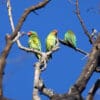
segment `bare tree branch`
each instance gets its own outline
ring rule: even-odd
[[[11,35],[6,35],[6,44],[1,54],[0,55],[0,97],[3,97],[3,93],[2,84],[3,74],[6,62],[6,58],[8,57],[9,51],[10,51],[13,44],[12,40],[14,39],[18,32],[18,30],[19,32],[26,18],[32,11],[37,10],[44,7],[48,2],[49,4],[49,0],[44,0],[44,1],[39,3],[35,6],[30,7],[27,9],[25,11],[19,21],[14,31]],[[9,3],[9,2],[8,0],[7,3],[7,7]],[[8,10],[11,12],[10,10],[12,9]],[[14,28],[15,27],[11,28],[14,29]]]
[[[86,100],[94,100],[94,97],[96,92],[100,87],[100,79],[98,79],[92,87],[89,92]]]
[[[38,94],[39,90],[45,95],[49,97],[50,98],[53,94],[51,93],[54,93],[50,90],[44,87],[43,89],[43,86],[41,90],[40,88],[40,85],[44,83],[40,83],[40,82],[44,82],[40,80],[40,75],[42,70],[43,72],[46,68],[46,64],[48,59],[47,59],[49,55],[58,49],[57,47],[54,47],[50,52],[44,53],[43,54],[40,61],[35,64],[35,69],[34,82],[33,96],[33,100],[40,100],[40,98]],[[43,66],[44,63],[44,67],[42,69],[41,66]]]
[[[40,83],[39,83],[39,79],[40,79],[40,73],[41,73],[41,70],[40,70],[41,68],[40,67],[42,65],[43,62],[41,62],[40,63],[39,62],[37,64],[35,64],[35,75],[34,75],[34,89],[33,89],[33,100],[40,100],[40,97],[39,97],[38,92],[39,92],[39,89],[38,88],[41,88],[38,86]],[[33,49],[27,48],[21,45],[21,43],[20,43],[19,38],[23,35],[19,31],[16,37],[13,39],[13,42],[17,42],[17,44],[19,48],[28,52],[33,52],[33,53],[37,53],[40,54],[42,56],[42,53],[39,51],[38,50],[33,50]],[[14,32],[15,28],[14,28],[14,22],[13,22],[12,13],[11,13],[11,4],[10,4],[10,0],[8,0],[8,2],[7,2],[7,7],[8,7],[8,15],[9,15],[10,24],[13,32]],[[49,96],[49,93],[47,92],[47,89],[43,89],[43,91],[41,91],[47,95],[46,92],[48,93]],[[45,67],[47,67],[45,66]],[[46,64],[45,64],[46,65]]]
[[[2,83],[3,73],[4,67],[6,63],[6,59],[12,46],[14,42],[17,42],[18,47],[23,50],[29,52],[36,53],[40,54],[41,58],[34,66],[35,68],[33,88],[33,100],[40,100],[39,93],[39,92],[43,92],[42,93],[50,98],[52,98],[52,100],[84,100],[81,98],[81,94],[85,88],[87,84],[87,83],[92,75],[94,71],[100,72],[97,67],[100,66],[99,60],[100,56],[100,37],[99,35],[95,43],[94,42],[86,27],[82,18],[80,14],[79,3],[78,5],[78,0],[76,0],[76,14],[80,22],[84,32],[89,39],[90,43],[94,44],[92,50],[90,54],[89,53],[89,59],[82,73],[79,78],[76,82],[69,90],[68,95],[67,93],[62,95],[58,94],[56,94],[51,90],[46,88],[43,82],[44,81],[40,79],[41,72],[45,70],[47,66],[48,58],[49,55],[53,53],[59,49],[59,42],[65,45],[67,44],[62,40],[56,40],[58,41],[55,47],[50,51],[45,53],[46,52],[41,52],[37,50],[35,50],[25,47],[21,44],[19,38],[23,35],[20,32],[20,30],[28,15],[32,12],[39,9],[44,7],[50,0],[44,0],[44,1],[39,3],[35,6],[29,7],[29,8],[25,10],[20,19],[15,29],[14,26],[11,9],[10,0],[7,0],[7,4],[8,14],[10,22],[10,23],[12,30],[12,34],[10,35],[6,35],[6,45],[3,51],[0,56],[0,100],[3,96]],[[91,89],[90,94],[91,94],[92,92],[92,96],[94,95],[98,87],[96,84],[98,83],[96,82],[95,86]],[[74,48],[70,47],[73,49],[85,55],[88,55],[86,52],[78,48]],[[92,97],[90,95],[88,96]],[[100,81],[99,84],[100,86]],[[89,100],[88,98],[87,100]]]
[[[54,94],[53,90],[46,88],[44,84],[42,79],[40,79],[41,69],[42,62],[40,61],[36,63],[35,66],[34,80],[33,88],[34,86],[33,93],[33,100],[41,100],[39,96],[39,92],[38,94],[39,91],[43,94],[50,98],[54,95]]]
[[[12,15],[12,10],[10,2],[10,0],[7,0],[7,6],[9,19],[12,31],[13,33],[15,29],[13,20]]]
[[[17,42],[18,47],[23,50],[27,52],[37,53],[38,54],[42,56],[42,52],[37,50],[26,47],[22,45],[19,39],[23,34],[24,36],[23,32],[22,35],[19,31],[17,35],[14,39],[14,40],[11,41],[16,42]]]
[[[9,19],[12,31],[13,33],[15,29],[13,18],[12,15],[12,8],[10,2],[10,0],[7,0],[7,6]],[[23,50],[26,50],[28,52],[33,52],[34,54],[34,50],[29,48],[23,47],[20,42],[19,39],[23,34],[22,34],[19,32],[18,32],[16,37],[12,40],[13,43],[16,42],[19,48]],[[41,54],[40,51],[39,54]],[[36,52],[38,52],[37,50]]]
[[[89,39],[90,43],[94,44],[92,43],[94,43],[91,37],[91,36],[88,31],[82,18],[80,14],[79,4],[78,0],[76,0],[76,14],[79,20],[84,32]]]
[[[35,6],[32,6],[26,9],[19,20],[19,21],[16,27],[14,32],[11,36],[11,40],[12,39],[17,35],[18,31],[20,31],[21,28],[24,22],[29,14],[34,11],[42,8],[46,6],[51,0],[44,0],[44,1],[39,3]]]
[[[76,86],[78,91],[80,93],[82,93],[85,88],[87,84],[87,83],[91,77],[93,73],[94,71],[95,73],[95,70],[98,65],[98,57],[100,54],[100,48],[98,48],[100,45],[100,35],[99,35],[94,45],[90,54],[89,53],[89,58],[87,63],[85,67],[84,68],[84,69],[81,74],[77,81],[76,82],[74,86],[72,86],[72,89],[71,87],[69,93],[73,93],[76,89]]]
[[[49,97],[50,98],[55,94],[53,90],[46,88],[46,87],[42,79],[40,79],[39,85],[39,89],[41,93]]]
[[[46,52],[43,52],[36,50],[25,47],[21,45],[20,41],[18,41],[18,47],[23,50],[29,52],[37,53],[40,54],[41,58],[42,59],[38,59],[40,60],[34,65],[35,67],[34,80],[34,84],[33,87],[34,85],[33,94],[33,100],[40,100],[39,94],[38,93],[40,88],[39,84],[42,84],[38,82],[42,82],[40,80],[41,71],[44,71],[46,69],[48,60],[48,56],[51,55],[51,54],[59,49],[59,42],[57,38],[57,43],[55,47],[53,48],[52,49],[52,50],[45,53]],[[40,92],[44,92],[42,93],[48,96],[48,97],[51,96],[51,92],[53,91],[48,90],[50,89],[45,88]],[[16,37],[15,37],[13,41],[16,42],[14,41],[20,40],[18,39],[22,36],[20,32],[19,31]]]
[[[53,53],[57,51],[59,48],[59,42],[57,38],[57,42],[54,48],[53,48],[49,51],[45,53],[46,52],[43,52],[33,49],[22,46],[21,41],[20,43],[19,39],[23,34],[22,35],[19,31],[17,35],[14,39],[13,42],[17,41],[17,44],[19,48],[27,52],[31,52],[36,54],[36,53],[40,55],[41,57],[40,61],[41,59],[41,61],[44,65],[44,67],[40,70],[44,71],[45,70],[47,65],[46,64],[48,60],[48,56],[49,56]]]
[[[10,38],[10,35],[6,35],[6,45],[4,49],[0,55],[0,97],[3,97],[3,91],[2,86],[2,82],[4,70],[6,63],[6,59],[12,46],[12,42]]]
[[[40,69],[42,68],[40,68],[42,64],[41,62],[37,62],[35,65],[34,80],[33,78],[34,82],[33,87],[34,85],[33,89],[33,93],[32,97],[33,95],[33,100],[41,100],[39,96],[39,92],[38,94],[39,90],[39,84],[40,80],[39,82],[41,71]]]

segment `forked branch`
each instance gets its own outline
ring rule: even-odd
[[[72,86],[72,89],[70,89],[69,93],[73,93],[76,89],[76,86],[79,93],[82,93],[84,89],[85,89],[87,84],[93,73],[94,72],[95,72],[96,67],[100,66],[97,64],[99,64],[98,61],[98,57],[100,54],[100,47],[99,49],[100,45],[100,35],[99,35],[94,45],[90,54],[89,53],[88,61],[83,70],[80,76],[76,82],[74,86]]]
[[[41,80],[40,78],[41,72],[42,71],[44,71],[46,69],[48,60],[48,56],[49,56],[53,53],[59,49],[59,42],[57,38],[57,43],[55,47],[53,48],[52,49],[52,50],[45,53],[46,52],[43,52],[36,50],[25,47],[21,45],[19,38],[22,36],[20,32],[18,32],[18,33],[14,40],[12,41],[15,41],[19,40],[18,43],[18,47],[23,50],[27,52],[37,53],[41,56],[41,60],[40,58],[39,60],[36,64],[35,62],[34,68],[35,67],[34,77],[33,92],[33,100],[40,100],[39,93],[39,89],[42,93],[43,91],[43,94],[49,97],[50,95],[51,97],[51,93],[52,91],[46,88],[42,89],[44,87],[41,88],[40,86],[41,82],[40,84]]]
[[[26,9],[19,20],[19,21],[12,35],[11,34],[11,39],[15,39],[14,38],[20,30],[28,15],[32,12],[42,8],[46,6],[51,0],[43,0],[45,1],[41,2],[34,6],[32,6]]]
[[[89,39],[90,43],[93,44],[94,43],[90,34],[88,31],[88,29],[87,29],[85,24],[80,14],[79,3],[79,2],[80,1],[76,0],[76,14],[79,20],[84,32]]]
[[[49,4],[49,0],[44,0],[44,1],[39,3],[35,6],[33,6],[29,8],[24,12],[17,25],[15,29],[15,31],[13,26],[12,31],[12,34],[10,35],[6,35],[6,44],[3,50],[2,49],[2,53],[0,55],[0,100],[4,100],[3,97],[3,92],[2,83],[4,70],[6,63],[6,59],[8,56],[13,44],[12,40],[15,38],[18,32],[18,30],[19,32],[26,18],[32,11],[37,10],[44,7],[44,5],[45,7],[48,2]],[[9,6],[9,4],[10,0],[7,0],[7,8],[8,6],[7,10],[8,8],[9,17],[10,19],[10,14],[12,16],[10,12],[11,12],[11,10]],[[12,28],[13,25],[14,26],[12,23],[10,23]],[[13,33],[13,29],[14,31]]]

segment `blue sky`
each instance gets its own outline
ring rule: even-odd
[[[32,13],[28,16],[25,22],[22,27],[21,31],[27,32],[31,30],[38,32],[42,45],[42,50],[45,51],[45,39],[49,32],[53,30],[53,29],[57,29],[59,31],[58,33],[58,37],[62,39],[64,38],[64,33],[70,29],[74,31],[76,35],[77,39],[77,47],[78,47],[88,52],[90,52],[91,48],[91,46],[89,42],[88,43],[88,39],[84,34],[84,33],[76,16],[74,12],[75,10],[75,6],[67,2],[67,0],[52,0],[47,6],[37,11],[38,15],[36,15]],[[26,52],[19,49],[15,43],[13,46],[7,59],[7,64],[5,69],[4,82],[3,80],[4,95],[9,98],[16,100],[32,100],[33,79],[34,75],[34,70],[33,65],[37,60],[35,56],[31,53],[26,53]],[[49,88],[53,89],[55,92],[60,93],[64,93],[73,85],[80,75],[80,74],[84,67],[87,59],[81,60],[81,59],[85,56],[67,47],[60,44],[60,50],[53,54],[53,58],[49,62],[47,68],[45,72],[43,72],[41,76],[44,81],[46,86]],[[82,0],[78,3],[80,3],[80,8],[82,17],[90,33],[92,28],[96,28],[99,32],[100,15],[98,11],[98,7],[100,3],[100,1],[98,0]],[[11,34],[11,29],[7,13],[6,4],[1,4],[0,7],[0,52],[1,52],[5,45],[5,34],[7,33]],[[13,15],[15,26],[17,25],[18,21],[25,9],[33,5],[37,4],[37,3],[42,0],[15,0],[17,1],[11,0],[12,7],[13,11]],[[97,73],[94,73],[88,83],[87,88],[83,94],[85,97],[88,91],[95,81],[99,78]],[[27,44],[28,39],[27,34],[20,39],[22,44],[25,46],[29,46]],[[100,91],[98,90],[94,100],[97,100],[100,96]],[[48,100],[48,98],[41,96],[42,100]],[[93,10],[87,11],[87,9],[91,8],[92,6]]]

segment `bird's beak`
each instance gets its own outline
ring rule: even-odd
[[[54,33],[56,36],[58,32],[59,31],[55,29],[54,32]]]
[[[31,34],[31,32],[28,32],[27,35],[30,36]]]

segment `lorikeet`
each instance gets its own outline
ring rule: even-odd
[[[70,30],[66,32],[64,37],[64,41],[71,47],[75,49],[76,47],[76,37],[74,33]]]
[[[57,42],[56,38],[57,40],[57,35],[58,31],[56,29],[51,32],[49,34],[46,39],[46,51],[50,51],[54,46],[55,48],[55,46]],[[52,58],[52,55],[50,55],[50,58]]]
[[[41,51],[41,43],[39,38],[36,32],[32,31],[29,31],[28,34],[29,37],[28,44],[30,48]],[[41,56],[39,54],[35,54],[38,59],[40,59]]]

